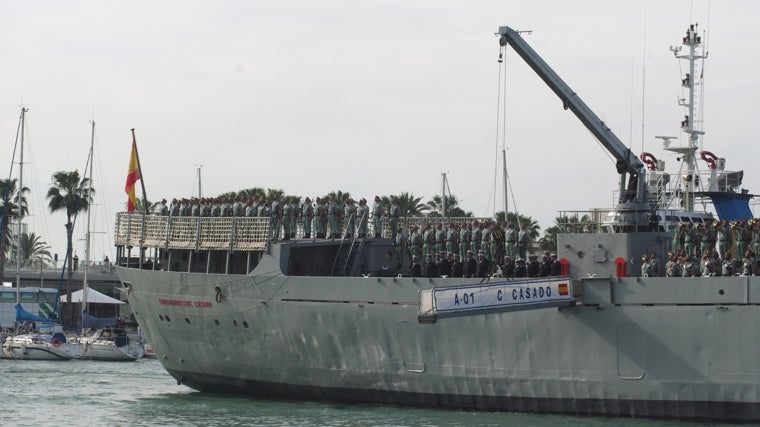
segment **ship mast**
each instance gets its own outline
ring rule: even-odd
[[[23,152],[25,125],[25,113],[29,110],[25,107],[22,106],[20,120],[21,125],[20,136],[20,146],[19,169],[19,185],[16,199],[17,203],[17,219],[18,223],[17,231],[16,266],[16,305],[20,304],[20,294],[21,280],[20,276],[21,254],[22,217],[23,217],[22,203],[23,181]],[[15,333],[18,334],[18,321],[15,324]]]
[[[87,309],[88,279],[88,273],[90,262],[90,249],[91,237],[90,233],[91,210],[89,204],[89,198],[92,191],[92,175],[94,159],[93,156],[95,122],[91,121],[91,141],[89,157],[88,189],[85,196],[88,203],[86,227],[86,235],[85,239],[86,243],[85,250],[85,260],[83,274],[83,289],[81,310],[82,328],[84,331],[84,314]]]
[[[685,188],[683,196],[683,208],[687,211],[694,211],[694,193],[699,187],[698,172],[695,153],[699,148],[699,137],[705,133],[696,128],[696,78],[695,74],[697,60],[705,59],[708,55],[700,50],[701,44],[701,37],[698,33],[696,24],[691,24],[682,40],[682,46],[670,47],[676,58],[686,60],[688,64],[688,72],[681,81],[681,85],[688,91],[686,97],[679,99],[679,105],[686,107],[687,113],[681,123],[681,129],[687,136],[688,141],[686,147],[668,147],[664,149],[682,154],[682,170],[686,168],[686,173],[681,177]],[[685,53],[681,53],[684,46],[687,48]]]

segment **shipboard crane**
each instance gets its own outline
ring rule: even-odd
[[[500,45],[503,47],[507,45],[511,46],[515,51],[549,87],[562,101],[564,109],[570,109],[584,125],[596,138],[615,158],[617,170],[620,175],[620,193],[618,210],[623,207],[627,210],[646,212],[649,208],[647,201],[646,187],[644,178],[645,166],[640,160],[605,124],[585,103],[527,43],[517,31],[507,26],[501,26],[497,34],[500,38]]]

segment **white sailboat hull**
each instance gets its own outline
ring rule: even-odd
[[[39,336],[35,335],[17,335],[19,336],[8,337],[2,346],[2,357],[7,359],[28,360],[71,360],[75,355],[75,349],[71,344],[65,343],[60,344],[56,343],[48,342]]]

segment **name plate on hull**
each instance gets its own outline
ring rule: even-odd
[[[569,306],[574,304],[571,278],[552,278],[502,282],[477,285],[466,285],[447,287],[439,287],[420,291],[420,305],[419,322],[424,323],[433,323],[437,318],[488,313],[494,312]]]

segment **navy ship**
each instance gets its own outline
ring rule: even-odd
[[[116,218],[117,271],[135,316],[165,369],[181,384],[204,392],[235,393],[272,398],[386,404],[453,409],[744,421],[760,421],[760,276],[736,274],[665,277],[663,269],[642,273],[642,254],[654,254],[664,266],[676,225],[712,222],[712,214],[692,212],[694,198],[713,198],[720,219],[731,221],[750,217],[748,192],[740,190],[740,174],[711,167],[705,180],[697,181],[698,132],[688,116],[682,126],[690,141],[682,151],[691,157],[671,182],[654,156],[635,156],[513,29],[501,26],[497,35],[503,48],[511,47],[521,56],[617,160],[620,176],[619,199],[613,210],[592,212],[596,223],[570,224],[558,238],[556,255],[563,261],[559,276],[514,279],[493,274],[483,278],[410,277],[407,259],[399,260],[387,219],[364,238],[306,238],[300,227],[294,239],[283,240],[270,218],[169,216],[120,213]],[[701,37],[692,25],[675,54],[691,64],[683,85],[694,94],[694,62],[700,59]],[[432,221],[471,223],[475,218],[407,218],[406,229]]]

